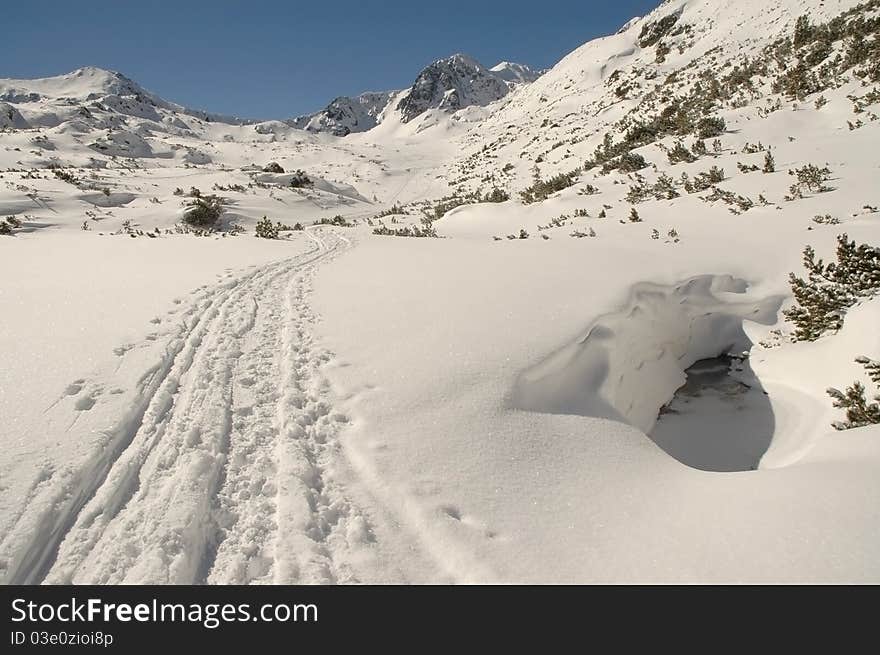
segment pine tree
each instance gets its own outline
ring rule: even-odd
[[[256,225],[256,236],[261,238],[272,239],[277,239],[279,236],[279,224],[274,224],[265,215]]]
[[[675,164],[681,162],[690,163],[695,161],[699,158],[689,151],[682,141],[677,141],[673,148],[669,150],[667,154],[670,164]]]
[[[868,402],[865,395],[865,386],[857,380],[843,392],[831,387],[826,391],[833,400],[833,406],[837,408],[846,409],[846,421],[832,423],[834,427],[839,430],[855,428],[875,424],[880,424],[880,393],[876,394],[873,398],[874,402]],[[878,387],[878,391],[880,391],[880,361],[872,360],[861,355],[855,361],[863,365],[870,378]]]
[[[842,327],[846,309],[853,305],[861,297],[869,297],[880,291],[880,249],[866,244],[856,245],[855,241],[850,241],[845,233],[837,238],[836,262],[825,264],[821,259],[817,260],[813,248],[809,246],[805,247],[803,261],[808,274],[806,280],[790,273],[790,285],[797,304],[782,313],[795,324],[794,339],[813,341],[826,332],[838,330]]]
[[[813,164],[808,164],[793,171],[789,171],[789,175],[796,175],[798,179],[798,185],[806,187],[809,191],[824,192],[832,190],[823,184],[831,178],[831,170],[827,167],[820,168]]]
[[[827,272],[837,283],[848,287],[853,295],[860,296],[870,296],[875,294],[880,287],[880,248],[864,244],[856,245],[855,241],[849,241],[845,234],[838,238],[837,252],[837,263],[828,263]]]
[[[764,166],[763,167],[763,172],[767,174],[775,172],[775,160],[770,151],[768,150],[765,154]]]

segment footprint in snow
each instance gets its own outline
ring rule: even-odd
[[[97,392],[93,394],[87,394],[77,399],[75,403],[74,407],[76,411],[87,411],[93,408],[97,401]]]
[[[71,383],[64,391],[64,395],[70,396],[79,394],[82,390],[85,383],[85,379],[78,379]]]
[[[446,515],[452,519],[459,522],[462,520],[462,516],[460,510],[456,507],[452,505],[445,505],[440,507],[440,510]]]
[[[487,539],[495,539],[499,536],[497,532],[487,527],[480,521],[470,516],[465,516],[458,507],[450,504],[440,506],[441,512],[451,519],[480,533]]]

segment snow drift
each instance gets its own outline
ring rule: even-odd
[[[744,319],[772,326],[782,301],[782,297],[774,296],[758,300],[734,300],[718,296],[722,294],[744,294],[747,282],[728,275],[704,275],[670,286],[647,283],[638,284],[631,292],[629,301],[622,310],[598,319],[584,338],[562,349],[523,374],[516,382],[511,399],[514,407],[533,411],[591,416],[626,422],[647,433],[654,426],[659,410],[685,381],[684,371],[697,361],[726,353],[747,350],[751,344],[742,328]]]

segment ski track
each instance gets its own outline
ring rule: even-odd
[[[332,230],[307,231],[315,247],[303,255],[267,265],[216,287],[194,303],[159,363],[142,377],[133,405],[106,437],[107,443],[58,493],[19,552],[11,558],[7,583],[218,583],[225,584],[358,582],[344,552],[351,546],[373,540],[366,517],[350,502],[333,473],[342,451],[336,436],[349,419],[334,407],[334,397],[320,369],[333,355],[314,344],[310,328],[318,319],[307,303],[315,267],[350,247],[350,242]]]

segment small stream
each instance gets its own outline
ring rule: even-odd
[[[726,355],[699,360],[686,370],[687,382],[676,391],[672,400],[660,410],[660,415],[649,436],[666,452],[688,466],[709,471],[742,471],[755,469],[771,441],[775,425],[774,416],[766,393],[752,372],[747,359]]]

